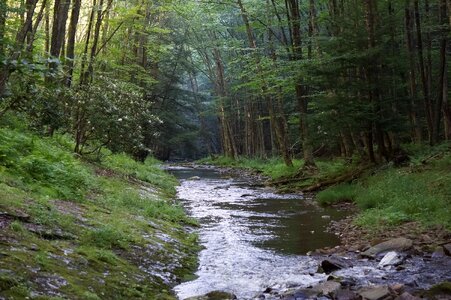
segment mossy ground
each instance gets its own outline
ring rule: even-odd
[[[0,131],[0,236],[0,298],[13,299],[31,298],[36,299],[173,299],[169,286],[191,272],[195,268],[197,247],[196,236],[187,232],[186,226],[196,225],[174,201],[176,179],[158,169],[156,160],[148,160],[145,164],[138,163],[124,155],[114,155],[106,152],[107,157],[95,164],[75,158],[70,151],[71,141],[63,136],[42,138],[27,131],[2,127]]]

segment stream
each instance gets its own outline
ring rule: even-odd
[[[178,197],[189,214],[199,221],[200,226],[197,230],[203,248],[199,254],[199,264],[195,279],[175,286],[174,291],[180,300],[220,290],[235,294],[238,299],[253,299],[269,287],[274,290],[285,291],[291,288],[311,286],[328,278],[325,274],[317,273],[319,258],[305,255],[309,251],[324,247],[332,247],[339,244],[338,238],[325,230],[330,221],[342,218],[348,213],[331,208],[320,208],[300,195],[292,194],[278,194],[272,189],[258,186],[248,178],[237,176],[231,177],[213,168],[196,168],[173,166],[168,168],[182,183],[178,188]],[[352,277],[364,284],[394,282],[398,280],[420,280],[417,275],[419,271],[434,273],[438,265],[443,267],[442,262],[430,263],[415,257],[410,260],[411,273],[378,270],[376,262],[354,258],[354,268],[340,271],[344,277]],[[429,285],[449,276],[445,271],[450,265],[448,260],[443,274],[430,276],[420,282]]]

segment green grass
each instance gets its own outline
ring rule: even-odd
[[[149,183],[157,187],[169,195],[175,195],[175,190],[174,186],[178,183],[173,176],[171,176],[160,168],[160,162],[150,157],[143,163],[138,162],[124,154],[107,155],[102,163],[102,165],[109,169],[128,176],[132,176],[138,179]]]
[[[47,138],[40,138],[34,135],[21,132],[12,129],[0,128],[0,172],[3,178],[9,177],[9,185],[24,187],[39,194],[46,195],[50,197],[74,200],[79,200],[83,198],[91,187],[94,179],[90,171],[85,168],[80,161],[74,158],[72,154],[59,147],[55,139]]]
[[[321,191],[317,194],[316,198],[319,203],[323,205],[329,205],[340,202],[353,202],[358,194],[363,192],[361,186],[354,184],[340,184]]]
[[[442,225],[451,230],[451,192],[451,152],[443,152],[444,147],[439,145],[440,152],[436,149],[431,153],[441,153],[438,158],[431,161],[427,165],[413,163],[408,167],[399,168],[391,167],[381,170],[375,175],[360,179],[358,183],[350,184],[343,184],[327,188],[317,194],[317,201],[325,205],[343,201],[352,201],[362,210],[355,221],[358,225],[370,228],[383,228],[387,226],[394,226],[409,221],[416,221],[426,226]],[[425,157],[432,156],[421,151],[419,155],[413,158],[414,161],[421,161]]]

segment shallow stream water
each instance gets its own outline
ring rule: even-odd
[[[169,167],[170,171],[179,178],[181,184],[178,188],[178,196],[189,214],[200,222],[200,226],[197,230],[203,250],[199,253],[199,264],[195,280],[176,285],[174,290],[179,299],[183,299],[206,294],[212,291],[226,291],[235,294],[239,300],[253,299],[268,288],[276,293],[265,295],[265,299],[281,299],[283,295],[299,288],[304,288],[325,280],[328,275],[317,273],[319,264],[326,256],[306,256],[308,251],[328,246],[332,247],[340,243],[336,236],[325,231],[330,221],[344,217],[346,213],[330,208],[320,208],[300,195],[290,194],[279,195],[272,189],[259,187],[255,179],[237,176],[232,177],[213,168]],[[412,289],[426,289],[439,282],[451,280],[451,260],[449,256],[429,257],[421,255],[408,255],[400,267],[379,268],[380,257],[374,260],[361,258],[356,254],[349,253],[349,257],[342,257],[349,262],[350,267],[331,273],[335,276],[349,282],[356,288],[371,285],[386,285],[401,283]]]
[[[327,246],[336,246],[339,241],[333,234],[324,232],[330,220],[342,218],[345,213],[332,209],[319,208],[299,195],[286,195],[276,194],[274,190],[261,187],[253,187],[249,180],[228,177],[214,169],[198,169],[178,167],[170,170],[182,183],[178,188],[178,196],[190,214],[200,222],[199,236],[203,248],[199,257],[199,269],[196,274],[198,278],[175,287],[175,291],[180,299],[207,293],[211,291],[220,290],[232,292],[240,299],[249,299],[269,286],[310,284],[324,279],[323,275],[309,276],[317,270],[317,262],[304,254],[308,251]],[[197,180],[188,180],[194,176],[198,176]]]

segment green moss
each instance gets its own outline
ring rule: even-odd
[[[111,156],[108,163],[103,164],[104,169],[108,165],[114,169],[98,175],[93,171],[99,167],[76,159],[71,152],[72,146],[65,135],[52,138],[42,138],[23,131],[0,128],[0,210],[16,210],[31,215],[27,226],[16,219],[1,234],[12,240],[0,245],[2,256],[1,269],[9,269],[19,277],[2,275],[0,282],[0,298],[22,299],[33,293],[46,293],[35,277],[56,276],[68,282],[58,289],[63,298],[76,299],[174,299],[169,292],[170,288],[157,276],[150,275],[139,268],[144,257],[133,257],[131,249],[142,249],[142,253],[148,261],[172,262],[168,254],[181,255],[177,257],[182,266],[172,272],[181,278],[192,271],[196,262],[197,238],[182,229],[184,224],[195,224],[171,198],[174,194],[176,182],[174,178],[160,169],[157,162],[151,159],[144,163],[138,163],[123,155]],[[70,240],[53,240],[29,231],[28,226],[39,230],[71,236]],[[157,238],[156,232],[171,236],[174,243],[163,243]],[[147,248],[161,243],[165,250],[145,253]],[[40,270],[39,275],[32,270]]]

